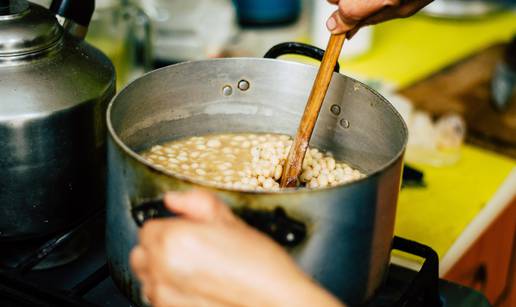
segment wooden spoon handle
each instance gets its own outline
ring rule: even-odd
[[[283,172],[281,180],[281,187],[293,187],[297,185],[297,179],[302,170],[302,163],[314,128],[323,102],[327,92],[332,76],[335,65],[338,59],[346,36],[342,34],[335,35],[331,34],[330,38],[317,75],[315,80],[292,146],[289,153]]]

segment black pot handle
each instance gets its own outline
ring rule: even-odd
[[[162,199],[153,199],[151,200],[142,202],[131,209],[131,214],[136,224],[140,227],[146,222],[153,219],[174,217],[177,216],[165,207]]]
[[[282,208],[278,207],[273,210],[259,210],[247,208],[236,209],[233,211],[249,225],[264,233],[274,240],[278,243],[286,247],[293,247],[304,241],[307,233],[305,224],[292,218],[287,216],[286,212]],[[134,207],[131,211],[132,216],[136,224],[140,227],[146,222],[152,219],[171,217],[177,216],[164,207],[162,199],[156,199],[144,202]]]
[[[425,260],[420,270],[400,299],[392,306],[412,306],[406,303],[415,301],[420,295],[422,290],[424,304],[420,307],[439,307],[443,305],[439,293],[439,261],[437,253],[432,248],[413,241],[398,237],[394,237],[392,245],[392,249],[401,251],[424,258]]]
[[[298,245],[305,240],[307,233],[306,225],[302,222],[288,216],[282,207],[276,207],[275,209],[271,210],[244,208],[235,209],[234,212],[249,225],[264,233],[281,245],[287,247],[293,247]]]
[[[264,56],[264,58],[270,58],[274,59],[282,55],[290,54],[294,54],[306,56],[317,60],[322,61],[325,52],[324,50],[312,45],[296,42],[286,42],[273,46]],[[340,67],[338,61],[335,66],[334,71],[338,73],[340,72]]]

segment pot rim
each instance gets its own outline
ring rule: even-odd
[[[158,167],[148,162],[140,155],[127,146],[119,137],[112,125],[111,116],[113,106],[119,96],[123,93],[134,83],[152,74],[179,66],[202,62],[229,61],[248,60],[274,62],[282,62],[291,65],[300,65],[309,69],[316,70],[315,66],[307,64],[285,60],[264,58],[234,57],[236,58],[222,58],[188,61],[167,66],[148,72],[124,86],[112,99],[109,104],[106,113],[106,122],[109,135],[120,148],[133,159],[154,171],[172,178],[213,190],[225,192],[236,192],[249,195],[273,195],[326,192],[330,190],[351,186],[365,181],[377,176],[393,166],[398,160],[402,159],[405,152],[408,141],[408,129],[405,122],[399,113],[389,101],[375,90],[369,86],[353,78],[340,73],[333,72],[334,76],[349,78],[351,80],[360,84],[370,91],[381,100],[385,102],[387,106],[400,121],[402,124],[403,143],[399,151],[386,163],[380,168],[368,174],[364,177],[341,185],[319,188],[295,187],[297,188],[285,188],[278,191],[266,191],[244,190],[229,189],[203,183],[199,181],[183,175],[173,173]]]

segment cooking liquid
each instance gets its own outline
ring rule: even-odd
[[[280,189],[279,183],[285,162],[292,144],[291,136],[276,134],[261,134],[240,133],[236,134],[219,134],[191,137],[157,145],[141,153],[142,157],[158,168],[172,173],[181,175],[202,183],[230,189],[268,191],[276,191]],[[303,171],[300,177],[301,185],[311,188],[334,186],[346,183],[364,177],[363,174],[344,163],[335,161],[328,153],[324,154],[317,149],[313,148],[308,150],[303,165]]]

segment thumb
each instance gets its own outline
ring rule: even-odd
[[[358,21],[346,18],[345,18],[340,14],[339,10],[337,10],[329,17],[326,23],[326,26],[329,31],[333,34],[340,34],[346,32],[355,27],[355,26],[358,22]]]
[[[166,207],[173,212],[185,218],[203,222],[208,222],[222,220],[226,220],[229,218],[234,218],[233,214],[227,205],[221,202],[214,194],[201,190],[194,190],[183,193],[171,192],[165,194],[164,201]]]

